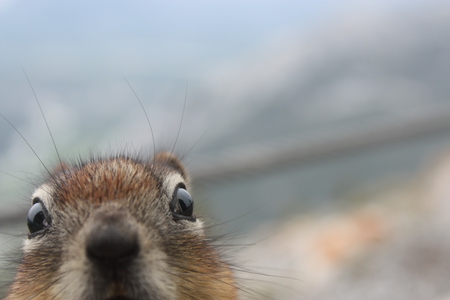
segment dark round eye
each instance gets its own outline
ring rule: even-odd
[[[44,211],[44,209],[42,203],[38,202],[33,205],[30,209],[28,213],[27,219],[27,223],[29,230],[30,233],[34,233],[44,229],[48,224]]]
[[[178,188],[175,195],[176,199],[176,204],[175,202],[176,207],[174,213],[178,214],[176,215],[192,218],[193,216],[193,212],[194,202],[192,196],[183,188]]]

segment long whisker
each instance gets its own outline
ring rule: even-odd
[[[182,114],[175,141],[173,146],[170,152],[171,156],[172,155],[174,151],[178,141],[182,126],[185,113],[186,104],[187,100],[188,86],[188,82],[186,82],[185,96],[183,106]]]
[[[62,162],[60,154],[52,133],[40,103],[34,88],[24,68],[22,66],[22,70],[25,76],[34,95],[34,97],[39,108],[41,114],[46,125],[47,129],[48,132],[52,141],[53,146],[58,158],[62,170],[64,174],[65,172],[64,164]]]
[[[0,118],[1,117],[15,130],[33,153],[38,160],[52,179],[55,179],[51,172],[49,170],[46,166],[42,160],[30,144],[20,131],[7,119],[4,115],[0,114]]]
[[[131,85],[125,77],[124,78],[124,79],[128,85],[135,96],[141,107],[145,115],[147,122],[148,126],[149,126],[152,138],[153,148],[153,158],[155,158],[156,153],[156,149],[154,133],[152,127],[149,117],[145,108],[142,102],[137,94]]]
[[[20,177],[14,175],[10,173],[3,171],[0,170],[0,173],[4,174],[11,177],[15,179],[23,182],[26,183],[31,186],[34,187],[36,186],[36,182],[30,181],[32,180],[27,180]],[[34,176],[36,175],[30,172],[22,172],[23,174],[28,175]],[[43,191],[50,195],[52,194],[49,191],[45,190]]]
[[[34,186],[34,182],[32,182],[11,174],[0,170],[0,173],[4,174],[18,180],[28,184],[32,186]]]
[[[210,129],[210,127],[204,131],[204,132],[196,141],[188,150],[184,153],[183,154],[180,158],[181,161],[184,161],[185,157],[189,154],[206,135]]]

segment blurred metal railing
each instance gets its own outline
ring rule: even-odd
[[[361,151],[368,150],[381,146],[410,139],[420,138],[448,132],[450,138],[450,108],[438,108],[422,111],[418,114],[410,114],[398,115],[395,119],[391,117],[387,118],[366,121],[355,126],[342,126],[330,128],[307,136],[303,135],[298,135],[287,137],[256,145],[234,149],[228,149],[222,153],[213,157],[201,159],[201,164],[196,165],[196,171],[193,175],[195,181],[206,182],[248,175],[284,167],[328,159]]]
[[[283,167],[332,158],[384,145],[409,139],[425,137],[429,135],[448,132],[450,138],[450,108],[431,108],[416,114],[397,115],[395,119],[391,117],[382,119],[370,120],[360,123],[356,126],[339,126],[308,135],[297,135],[273,140],[263,144],[254,145],[226,150],[213,157],[206,157],[196,160],[196,165],[191,166],[193,182],[206,183],[250,175]],[[25,212],[12,210],[8,211],[2,210],[0,214],[0,226],[23,219]]]

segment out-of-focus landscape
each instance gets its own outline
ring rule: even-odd
[[[153,130],[156,149],[175,149],[192,175],[197,212],[214,229],[211,234],[227,234],[225,252],[234,263],[244,299],[379,300],[450,300],[450,88],[450,4],[444,1],[218,1],[127,1],[28,1],[0,1],[0,113],[13,124],[47,166],[54,166],[57,158],[34,94],[38,97],[61,155],[68,160],[89,156],[92,151],[106,153],[123,149],[153,153],[153,140],[144,113],[134,95],[138,95],[148,113]],[[25,216],[29,206],[28,198],[44,169],[24,140],[6,121],[0,119],[0,253],[0,280],[7,285],[15,267],[8,262],[26,236]]]

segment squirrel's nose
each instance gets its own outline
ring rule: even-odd
[[[135,228],[128,220],[128,216],[120,213],[101,213],[96,215],[92,224],[92,228],[86,239],[86,251],[90,260],[109,263],[121,263],[134,258],[139,252],[139,246],[136,226]]]

